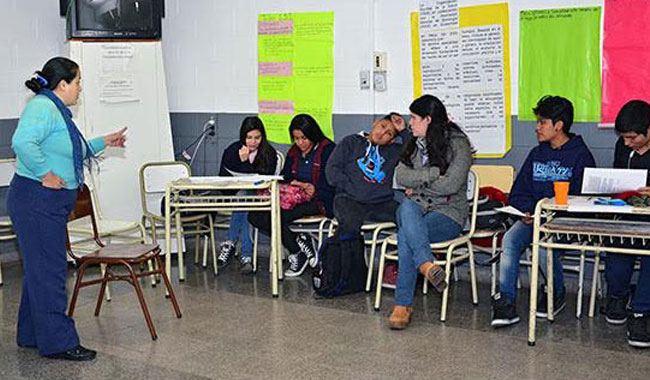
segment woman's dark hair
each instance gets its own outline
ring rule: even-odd
[[[250,116],[243,119],[240,129],[240,142],[244,145],[246,145],[246,139],[247,135],[250,131],[257,130],[261,133],[261,140],[258,148],[258,152],[253,164],[260,174],[273,174],[276,168],[272,168],[270,167],[273,157],[276,153],[267,140],[266,133],[262,120],[256,116]]]
[[[633,132],[639,134],[646,135],[650,126],[650,104],[641,100],[633,100],[626,103],[619,112],[615,120],[615,129],[617,133]]]
[[[431,95],[424,95],[413,101],[409,108],[411,112],[423,118],[429,116],[431,120],[427,128],[425,137],[427,149],[428,161],[428,166],[435,166],[439,168],[441,175],[445,174],[450,162],[448,157],[450,150],[450,137],[453,131],[463,133],[459,126],[449,120],[446,109],[442,102],[436,97]],[[401,161],[408,166],[413,167],[412,159],[416,149],[416,137],[411,137],[405,145],[401,158]]]
[[[307,114],[299,114],[294,117],[291,122],[289,127],[289,131],[291,136],[291,140],[293,141],[293,130],[300,130],[312,143],[317,144],[322,140],[326,138],[315,119],[311,116]]]
[[[67,83],[71,83],[77,75],[79,71],[79,66],[73,61],[64,57],[56,57],[47,61],[42,70],[38,71],[29,79],[25,83],[26,86],[35,93],[38,93],[41,89],[46,88],[50,90],[55,90],[61,80],[65,80]]]

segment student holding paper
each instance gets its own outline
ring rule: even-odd
[[[648,323],[650,319],[650,256],[640,256],[641,265],[635,293],[631,296],[630,284],[637,256],[607,253],[605,274],[607,282],[606,321],[611,324],[623,324],[627,322],[627,332],[628,342],[631,346],[639,348],[650,348],[650,334],[648,330]],[[634,100],[625,104],[619,112],[615,121],[615,130],[620,135],[615,147],[614,168],[650,169],[650,136],[648,132],[650,127],[650,104],[644,101]],[[650,195],[650,188],[647,183],[645,187],[637,190],[645,195]]]
[[[570,101],[558,96],[546,96],[541,98],[533,110],[537,119],[535,130],[539,145],[530,151],[513,185],[510,195],[509,204],[526,214],[506,232],[503,240],[499,278],[500,292],[495,295],[493,302],[493,318],[491,323],[492,327],[503,327],[519,322],[519,317],[516,311],[516,285],[519,272],[519,262],[521,254],[528,248],[532,241],[533,225],[532,215],[538,201],[544,198],[554,196],[554,181],[565,181],[570,183],[569,194],[580,194],[584,168],[595,166],[594,158],[581,137],[569,132],[573,121],[573,107]],[[555,315],[565,308],[562,267],[559,261],[559,250],[554,250],[554,260],[559,264],[554,266],[553,280],[555,292],[554,297]],[[546,317],[547,304],[545,292],[539,297],[537,317]],[[546,269],[546,256],[544,250],[540,250],[540,267]]]

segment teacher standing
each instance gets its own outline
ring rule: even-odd
[[[78,190],[83,184],[83,166],[107,146],[124,147],[126,129],[87,141],[76,127],[68,107],[76,104],[81,90],[79,65],[63,56],[51,59],[24,84],[36,94],[24,109],[12,140],[12,146],[17,158],[15,175],[11,183],[8,196],[8,209],[18,240],[23,259],[23,289],[18,318],[17,335],[17,344],[22,347],[38,349],[40,355],[52,358],[79,361],[95,359],[96,352],[81,346],[72,318],[66,315],[67,300],[66,293],[66,228],[68,217],[76,201]]]

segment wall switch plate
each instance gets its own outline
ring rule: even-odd
[[[379,51],[375,51],[373,54],[373,71],[377,72],[378,71],[386,71],[387,69],[387,53],[385,52]]]
[[[371,78],[370,74],[370,70],[361,70],[359,73],[360,85],[360,89],[362,90],[366,90],[370,89],[371,85],[370,82]]]

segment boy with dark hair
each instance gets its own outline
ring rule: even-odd
[[[393,183],[393,176],[401,151],[401,145],[395,142],[399,135],[403,142],[408,135],[403,117],[396,113],[392,113],[373,122],[373,129],[371,133],[363,132],[345,137],[335,148],[327,164],[326,171],[327,180],[331,185],[336,187],[336,194],[334,200],[334,214],[339,225],[337,230],[339,237],[343,240],[350,239],[360,232],[362,224],[367,220],[386,222],[395,221],[395,213],[399,203],[394,200]]]
[[[491,323],[493,327],[507,326],[520,321],[516,311],[516,285],[519,272],[519,262],[521,254],[528,248],[532,241],[533,225],[531,216],[539,200],[554,196],[554,181],[570,181],[569,194],[576,194],[580,192],[584,168],[595,166],[594,158],[581,137],[569,132],[573,121],[573,107],[570,101],[558,96],[546,96],[541,98],[533,110],[537,119],[535,130],[539,145],[532,149],[525,161],[511,189],[509,203],[526,214],[507,231],[503,238],[499,280],[500,293],[496,294],[493,301],[493,318]],[[554,295],[555,315],[565,308],[562,266],[559,257],[561,250],[553,250],[555,263],[553,276],[555,293]],[[537,317],[546,317],[547,304],[545,292],[539,297]],[[545,250],[540,250],[540,268],[546,268],[546,259]]]
[[[648,323],[650,319],[650,256],[640,256],[641,265],[638,280],[634,294],[630,297],[630,283],[634,269],[635,261],[640,258],[632,255],[616,254],[607,252],[606,264],[607,297],[605,314],[607,322],[611,324],[623,324],[627,322],[627,332],[628,342],[631,346],[639,348],[650,348],[650,334],[648,330]],[[615,129],[620,138],[616,142],[613,168],[650,169],[650,104],[644,101],[634,100],[625,104],[619,112],[615,121]],[[646,186],[637,190],[645,195],[650,195],[650,175]]]

